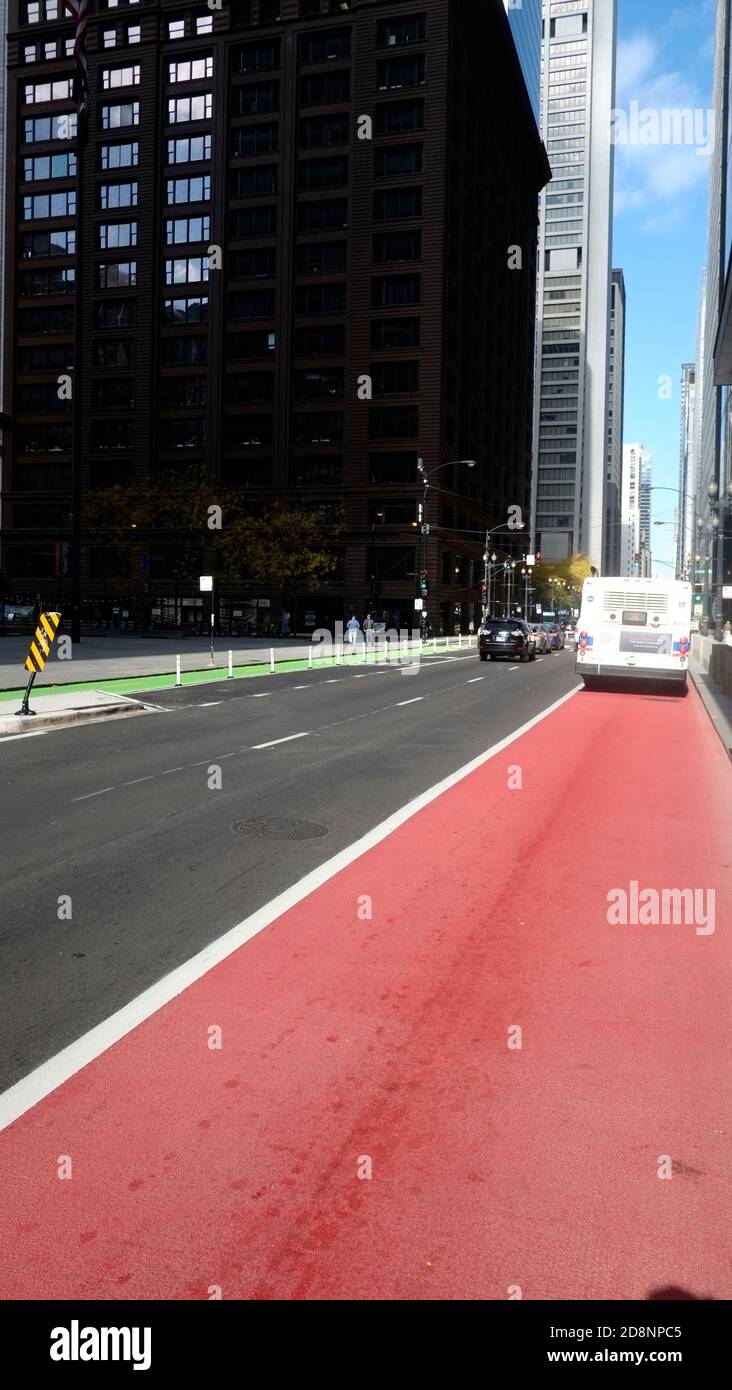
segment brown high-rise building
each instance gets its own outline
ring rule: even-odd
[[[221,9],[163,0],[89,0],[90,130],[84,165],[83,328],[81,461],[84,492],[172,475],[213,478],[225,504],[227,488],[246,493],[253,511],[272,500],[342,510],[342,524],[330,539],[339,565],[323,589],[293,599],[298,631],[372,607],[411,625],[417,578],[423,566],[429,575],[429,617],[435,630],[479,615],[484,529],[504,523],[508,506],[530,504],[537,194],[550,175],[501,0],[222,0]],[[73,369],[77,177],[70,81],[72,21],[62,17],[62,0],[11,0],[8,57],[4,474],[2,482],[2,567],[9,599],[42,597],[69,608],[72,412],[60,379]],[[182,556],[169,535],[152,533],[122,587],[103,538],[85,535],[82,571],[85,616],[116,600],[145,625],[195,621],[199,572],[209,562],[204,544]],[[218,584],[221,625],[277,615],[278,586]],[[416,530],[420,457],[430,482],[427,536]],[[528,549],[528,533],[507,533],[495,547]]]

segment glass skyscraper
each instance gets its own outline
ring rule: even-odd
[[[531,103],[538,125],[540,118],[541,32],[542,28],[541,9],[541,0],[503,0],[508,17]]]

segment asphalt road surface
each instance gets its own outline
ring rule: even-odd
[[[173,968],[415,796],[524,723],[577,684],[573,654],[564,651],[527,665],[480,662],[473,653],[424,659],[418,672],[407,675],[397,666],[280,675],[155,693],[157,711],[123,720],[0,742],[0,776],[11,792],[2,805],[3,880],[0,889],[0,948],[3,964],[3,1007],[0,1013],[0,1091],[6,1088]],[[71,897],[71,920],[59,916],[61,895]],[[221,769],[221,789],[210,787],[212,765]]]

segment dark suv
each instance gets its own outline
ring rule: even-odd
[[[536,658],[536,642],[529,626],[523,619],[514,618],[506,619],[491,618],[483,621],[478,633],[478,652],[481,660],[493,659],[505,657],[526,662]]]

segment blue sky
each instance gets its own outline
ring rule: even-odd
[[[681,363],[695,360],[699,290],[706,248],[706,206],[709,160],[692,146],[617,144],[615,151],[615,201],[613,265],[624,270],[627,296],[624,440],[643,443],[653,454],[654,483],[676,487],[678,482]],[[633,100],[643,109],[692,108],[707,112],[711,102],[715,0],[619,0],[616,109],[628,111]],[[673,559],[673,527],[653,528],[653,552],[658,561]],[[675,501],[671,493],[653,493],[653,519],[672,521]],[[663,375],[672,378],[672,399],[660,399],[658,381]],[[671,575],[670,569],[659,563],[658,575]]]

